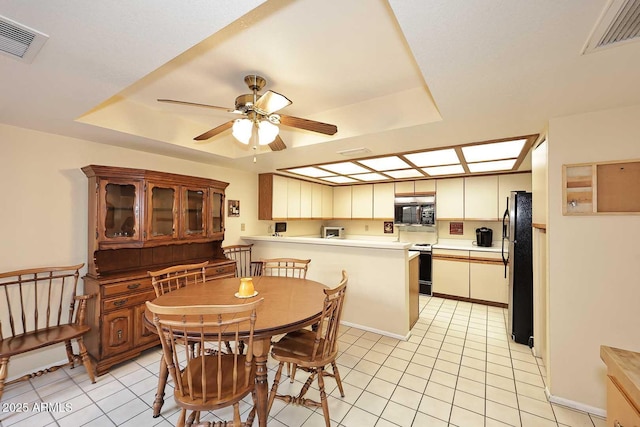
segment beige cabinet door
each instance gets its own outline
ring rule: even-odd
[[[333,188],[333,219],[351,219],[352,197],[352,186],[340,186]]]
[[[322,219],[332,219],[334,215],[333,214],[333,205],[334,191],[332,186],[322,185]]]
[[[287,219],[288,195],[288,179],[282,176],[274,175],[273,178],[272,212],[272,219]]]
[[[395,182],[395,194],[414,194],[415,189],[414,185],[414,181],[401,181],[399,182]]]
[[[373,185],[373,219],[393,220],[394,216],[394,183],[380,183]]]
[[[430,180],[421,180],[415,181],[415,186],[414,184],[416,194],[425,193],[434,193],[436,190],[436,182],[435,178]]]
[[[322,207],[323,197],[323,192],[322,185],[315,183],[311,183],[311,218],[317,219],[322,218],[323,206]]]
[[[447,219],[460,220],[464,219],[464,178],[450,178],[448,179],[439,179],[436,183],[436,219]]]
[[[476,251],[470,251],[469,277],[470,285],[470,298],[493,302],[508,304],[508,271],[505,279],[505,271],[502,262],[501,254]]]
[[[301,216],[301,181],[294,179],[287,179],[288,194],[287,195],[287,218],[292,219],[299,219]]]
[[[352,186],[352,204],[351,215],[353,219],[373,219],[373,184],[365,184],[363,185],[356,185]]]
[[[531,173],[524,173],[520,174],[499,175],[498,179],[498,208],[500,217],[501,219],[506,209],[506,201],[509,196],[511,191],[524,191],[531,192],[532,188]]]
[[[307,219],[312,217],[312,183],[305,181],[300,181],[300,218],[304,218]]]
[[[485,220],[498,221],[498,176],[486,176],[470,177],[464,178],[464,211],[466,220]]]
[[[432,256],[432,289],[434,293],[469,298],[470,293],[469,288],[469,251],[439,250],[434,249]]]

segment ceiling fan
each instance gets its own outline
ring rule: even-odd
[[[201,141],[209,139],[233,127],[233,136],[247,146],[251,141],[254,149],[259,145],[268,145],[274,151],[284,150],[286,146],[278,134],[280,124],[287,126],[333,136],[337,131],[337,127],[331,124],[275,113],[293,102],[277,92],[269,90],[261,95],[257,93],[267,84],[265,78],[257,75],[247,75],[244,80],[252,93],[238,96],[235,101],[235,105],[233,109],[205,104],[167,99],[157,99],[161,102],[208,108],[225,111],[245,116],[243,118],[231,120],[195,137],[194,140]]]

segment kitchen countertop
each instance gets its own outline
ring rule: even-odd
[[[293,237],[264,235],[262,236],[241,236],[241,239],[249,241],[263,241],[289,243],[314,244],[318,245],[335,246],[360,247],[374,249],[382,249],[405,250],[411,247],[413,243],[400,242],[393,240],[377,240],[373,239],[369,240],[357,238],[333,239],[327,239],[319,237],[309,236],[297,236]]]
[[[446,249],[472,251],[494,252],[501,253],[502,251],[502,246],[500,241],[494,241],[492,247],[482,247],[476,246],[474,240],[452,239],[438,239],[438,243],[432,245],[432,249]],[[508,247],[505,241],[505,249],[508,250]]]

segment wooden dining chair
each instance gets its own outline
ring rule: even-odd
[[[224,254],[227,258],[236,262],[236,277],[240,277],[259,276],[262,265],[261,261],[252,261],[252,248],[253,244],[249,244],[247,245],[235,245],[223,247],[222,248]]]
[[[156,297],[188,285],[198,283],[203,283],[206,279],[205,274],[206,266],[210,262],[206,261],[202,263],[194,264],[177,265],[157,271],[149,271],[148,274],[151,277],[153,286],[155,291]]]
[[[306,278],[308,266],[311,261],[310,259],[279,258],[278,258],[271,259],[266,259],[262,260],[262,276],[274,276],[300,278]]]
[[[161,306],[146,301],[147,308],[153,315],[153,320],[161,341],[164,359],[174,383],[174,400],[181,410],[177,426],[191,426],[194,422],[200,426],[200,411],[213,411],[233,405],[233,421],[214,423],[213,425],[237,426],[252,425],[255,414],[255,377],[256,369],[253,360],[253,339],[257,308],[263,303],[264,298],[251,303],[235,305]],[[206,344],[212,342],[220,346],[223,341],[235,341],[237,345],[240,340],[238,331],[246,329],[248,323],[249,336],[243,338],[249,349],[244,355],[238,351],[231,353],[216,352],[210,354],[206,350]],[[254,404],[247,417],[246,424],[241,421],[239,406],[241,400],[248,394],[252,394]],[[197,342],[197,352],[193,354],[187,343]],[[187,411],[191,411],[189,418],[185,418]]]
[[[326,426],[330,426],[329,411],[324,382],[324,376],[334,377],[337,383],[341,396],[345,397],[337,365],[335,361],[338,350],[337,339],[339,326],[348,278],[347,274],[343,269],[342,279],[338,286],[332,289],[325,289],[325,299],[322,315],[316,331],[304,329],[288,333],[272,346],[271,355],[279,364],[269,396],[269,404],[268,409],[270,410],[276,398],[288,403],[298,404],[311,407],[322,407]],[[310,372],[310,376],[297,396],[277,394],[284,363],[296,364],[299,369]],[[318,402],[304,397],[309,388],[317,376],[321,402]],[[326,372],[325,367],[331,363],[332,373]]]

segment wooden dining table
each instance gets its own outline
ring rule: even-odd
[[[257,295],[251,298],[239,298],[235,296],[239,288],[241,278],[214,279],[184,287],[163,295],[153,300],[154,304],[166,306],[215,305],[244,304],[264,297],[264,302],[258,309],[254,332],[253,353],[256,366],[256,409],[259,426],[267,427],[268,405],[267,360],[273,336],[297,330],[317,322],[322,314],[326,286],[318,282],[306,279],[269,276],[259,276],[252,278]],[[168,374],[166,364],[161,362],[161,368],[158,389],[153,407],[153,416],[157,418],[164,402],[164,390]],[[144,318],[145,326],[156,332],[152,313],[145,309]],[[249,330],[240,332],[248,336]]]

